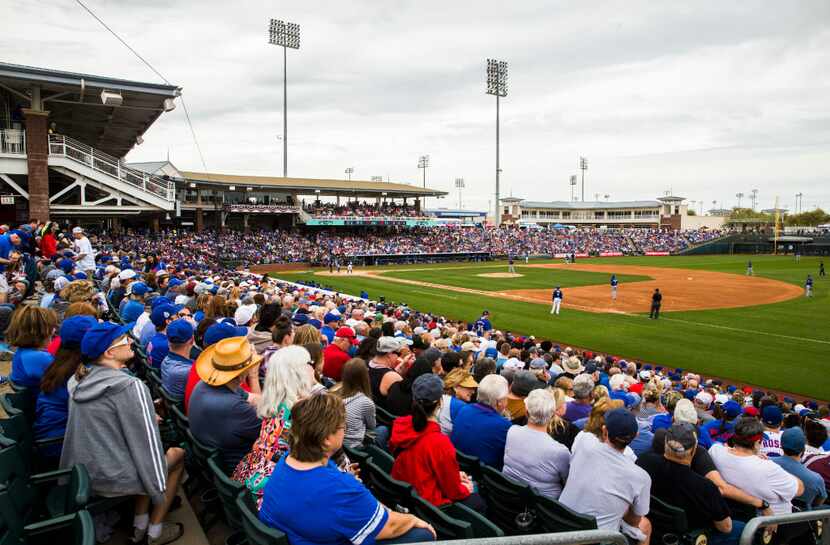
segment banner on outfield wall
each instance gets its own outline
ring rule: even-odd
[[[306,226],[395,226],[418,227],[432,227],[444,224],[435,220],[402,220],[382,218],[375,219],[371,218],[339,219],[325,219],[311,218],[306,221]]]
[[[671,255],[670,252],[645,252],[644,255],[649,256],[667,256]]]
[[[621,252],[600,252],[599,255],[601,257],[617,257],[625,255]]]
[[[552,257],[557,258],[569,258],[572,254],[576,258],[586,258],[591,256],[587,253],[578,253],[574,254],[568,253],[557,253]]]

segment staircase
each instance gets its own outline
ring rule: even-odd
[[[175,209],[175,186],[173,182],[126,166],[122,161],[71,138],[53,133],[49,138],[49,154],[48,163],[50,167],[79,174],[117,191],[129,198],[139,200],[164,210],[170,211]]]
[[[311,218],[312,220],[312,216],[305,211],[301,205],[298,208],[299,223],[306,224]]]

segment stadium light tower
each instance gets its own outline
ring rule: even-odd
[[[284,69],[283,73],[284,79],[283,100],[283,132],[282,136],[284,152],[283,163],[283,176],[287,177],[287,48],[299,49],[300,45],[300,28],[298,24],[292,23],[287,23],[281,20],[271,19],[269,27],[269,44],[283,47],[283,53]]]
[[[383,176],[371,176],[371,181],[374,182],[383,182]]]
[[[352,167],[347,167],[344,172],[347,176],[347,180],[351,181],[351,175],[353,174],[354,170],[354,168]]]
[[[804,193],[800,192],[795,195],[796,199],[795,212],[796,213],[800,214],[802,212],[803,198],[803,194]]]
[[[570,201],[574,201],[575,198],[574,195],[575,186],[577,185],[577,176],[575,175],[571,175],[570,177],[571,197]]]
[[[741,203],[743,196],[744,198],[744,193],[742,192],[738,192],[736,195],[738,202],[737,207],[740,208],[741,208]]]
[[[459,211],[462,207],[462,191],[465,187],[465,182],[463,178],[455,178],[455,186],[458,191],[458,205]]]
[[[494,222],[496,226],[500,226],[500,171],[500,98],[507,96],[508,86],[508,66],[507,62],[487,58],[486,72],[487,94],[492,95],[496,97],[496,176],[495,199],[495,213]]]
[[[757,203],[757,198],[759,190],[754,188],[751,192],[752,206],[752,210],[754,211],[756,207]]]
[[[582,201],[585,202],[585,194],[584,192],[585,188],[584,184],[585,172],[588,168],[588,163],[587,158],[580,156],[579,161],[579,167],[582,172],[582,186],[581,193]]]

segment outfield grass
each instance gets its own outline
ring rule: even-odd
[[[603,284],[610,284],[610,275],[606,273],[560,269],[541,269],[516,265],[516,272],[524,276],[513,278],[502,278],[482,277],[477,275],[492,273],[507,273],[507,265],[484,265],[472,264],[426,268],[411,268],[411,270],[393,270],[381,273],[384,276],[428,282],[487,291],[498,291],[522,289],[551,289],[555,286],[570,287]],[[651,277],[640,275],[624,275],[618,274],[617,279],[623,284],[647,280]]]
[[[815,278],[815,298],[799,298],[778,304],[730,309],[662,313],[659,321],[647,320],[644,315],[596,314],[569,309],[566,304],[558,318],[550,317],[547,305],[504,300],[494,297],[386,282],[381,279],[350,276],[322,277],[307,273],[280,273],[279,277],[289,280],[315,280],[344,293],[359,294],[364,288],[374,300],[384,295],[388,301],[404,302],[417,309],[463,320],[475,320],[485,308],[491,311],[495,327],[658,364],[695,370],[703,373],[827,400],[830,396],[830,280],[817,278],[818,258],[803,258],[797,265],[791,257],[752,256],[755,274],[802,286],[808,272]],[[686,256],[682,257],[602,258],[580,261],[697,269],[744,274],[747,256]],[[420,269],[440,269],[448,264],[411,266]],[[435,282],[441,283],[441,272],[436,270]],[[471,269],[466,272],[473,278],[479,271]],[[405,267],[391,266],[385,269],[400,269]],[[606,275],[601,275],[603,285],[607,280]],[[494,267],[490,262],[484,268]]]

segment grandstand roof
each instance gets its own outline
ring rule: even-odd
[[[347,195],[362,196],[379,196],[383,193],[398,197],[444,196],[447,192],[401,183],[346,180],[259,176],[181,171],[182,176],[188,180],[197,182],[210,184],[247,186],[261,188],[280,189],[299,192],[303,194],[314,194],[318,189],[321,196]]]
[[[597,201],[553,201],[551,202],[527,201],[522,200],[520,204],[521,208],[560,209],[584,210],[586,209],[617,209],[640,208],[656,208],[661,206],[661,203],[657,201],[619,201],[615,202]]]
[[[0,83],[11,91],[16,99],[20,99],[24,108],[29,108],[33,87],[39,87],[44,109],[50,112],[49,121],[55,123],[57,132],[71,137],[111,155],[122,158],[136,143],[137,137],[142,135],[164,111],[164,100],[180,96],[181,87],[164,84],[139,82],[108,77],[13,64],[0,62]],[[119,92],[124,100],[120,106],[103,105],[100,93],[105,90]]]

